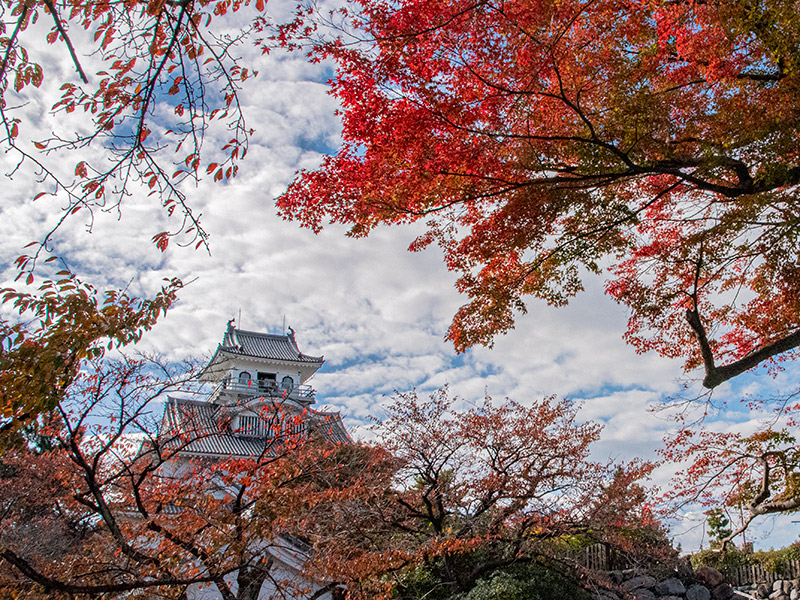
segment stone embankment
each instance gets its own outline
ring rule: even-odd
[[[739,596],[718,570],[708,567],[701,567],[693,571],[686,564],[685,567],[667,577],[658,578],[650,574],[634,569],[610,572],[608,580],[596,588],[592,594],[593,600],[742,600],[743,596]],[[767,596],[773,600],[800,600],[797,594],[793,596]]]
[[[771,583],[767,583],[755,584],[741,588],[741,590],[751,596],[759,599],[780,600],[800,600],[800,578],[793,579],[777,580]]]

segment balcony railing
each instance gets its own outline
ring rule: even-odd
[[[256,382],[251,380],[248,384],[223,380],[211,393],[208,401],[213,402],[221,396],[236,397],[256,397],[263,396],[275,398],[288,398],[306,403],[314,402],[314,389],[308,385],[299,385],[289,389],[275,382]]]

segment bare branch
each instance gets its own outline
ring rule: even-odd
[[[51,14],[56,27],[61,37],[67,46],[74,65],[81,79],[84,83],[89,84],[88,79],[81,65],[69,36],[64,29],[55,7],[52,2],[52,0],[44,0],[44,2]]]

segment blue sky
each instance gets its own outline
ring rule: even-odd
[[[672,422],[666,415],[649,410],[674,396],[696,394],[697,383],[687,391],[680,363],[653,355],[638,355],[620,339],[627,321],[625,310],[603,295],[601,278],[588,278],[585,291],[566,308],[556,309],[533,303],[510,334],[497,338],[494,349],[476,348],[459,357],[444,339],[451,317],[465,299],[459,297],[436,247],[415,255],[405,251],[420,229],[412,226],[381,229],[366,239],[347,239],[343,227],[331,226],[317,236],[277,217],[274,202],[298,169],[316,167],[324,151],[337,147],[339,132],[335,100],[326,94],[330,65],[309,65],[300,54],[274,52],[265,56],[247,44],[239,49],[260,76],[243,90],[242,99],[249,126],[255,129],[247,158],[233,182],[216,186],[208,180],[184,190],[210,234],[211,253],[172,246],[163,254],[148,240],[166,227],[166,216],[145,190],[135,190],[119,211],[97,212],[90,232],[79,212],[55,236],[54,248],[77,273],[101,287],[126,286],[134,293],[152,294],[166,277],[177,276],[191,282],[181,294],[179,303],[144,341],[146,347],[174,358],[211,353],[222,337],[227,319],[241,317],[241,328],[280,333],[284,322],[296,330],[301,351],[326,357],[326,366],[313,378],[319,404],[340,410],[355,435],[370,415],[381,415],[381,403],[396,390],[431,390],[445,384],[468,402],[480,400],[486,393],[498,399],[508,396],[522,403],[551,393],[583,402],[582,418],[600,421],[606,426],[595,453],[598,458],[652,458]],[[3,182],[4,201],[0,205],[0,249],[6,284],[16,275],[10,264],[28,242],[42,238],[59,216],[62,204],[49,198],[29,202],[38,189],[34,173],[24,169]],[[797,539],[797,526],[787,517],[767,521],[755,534],[757,545],[778,547]],[[671,529],[685,551],[699,547],[702,536],[702,515],[691,511]],[[61,126],[80,128],[81,124],[49,116],[39,95],[33,94],[28,107],[43,135]],[[752,428],[759,416],[732,407],[709,418],[720,429]],[[774,383],[763,377],[742,379],[715,392],[715,397],[724,400]],[[50,48],[49,67],[67,76],[72,67]],[[655,472],[652,483],[667,488],[673,465]],[[206,148],[224,145],[225,132],[211,131]],[[778,378],[782,390],[796,381],[797,369]],[[3,175],[13,170],[12,158],[0,157]],[[53,76],[44,85],[57,87],[62,80]],[[64,156],[65,171],[76,162]]]

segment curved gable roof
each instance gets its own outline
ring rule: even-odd
[[[256,358],[315,364],[322,364],[324,360],[322,356],[318,357],[310,356],[300,352],[294,339],[294,333],[290,328],[290,333],[286,335],[280,335],[240,330],[229,325],[218,351]]]
[[[271,447],[275,439],[266,435],[241,435],[231,430],[230,425],[231,412],[227,412],[219,405],[200,400],[169,397],[166,403],[159,434],[160,441],[166,449],[186,455],[208,455],[220,457],[257,457],[271,452]],[[339,413],[315,411],[307,408],[303,413],[305,426],[319,433],[323,438],[335,443],[354,443],[346,429]]]

